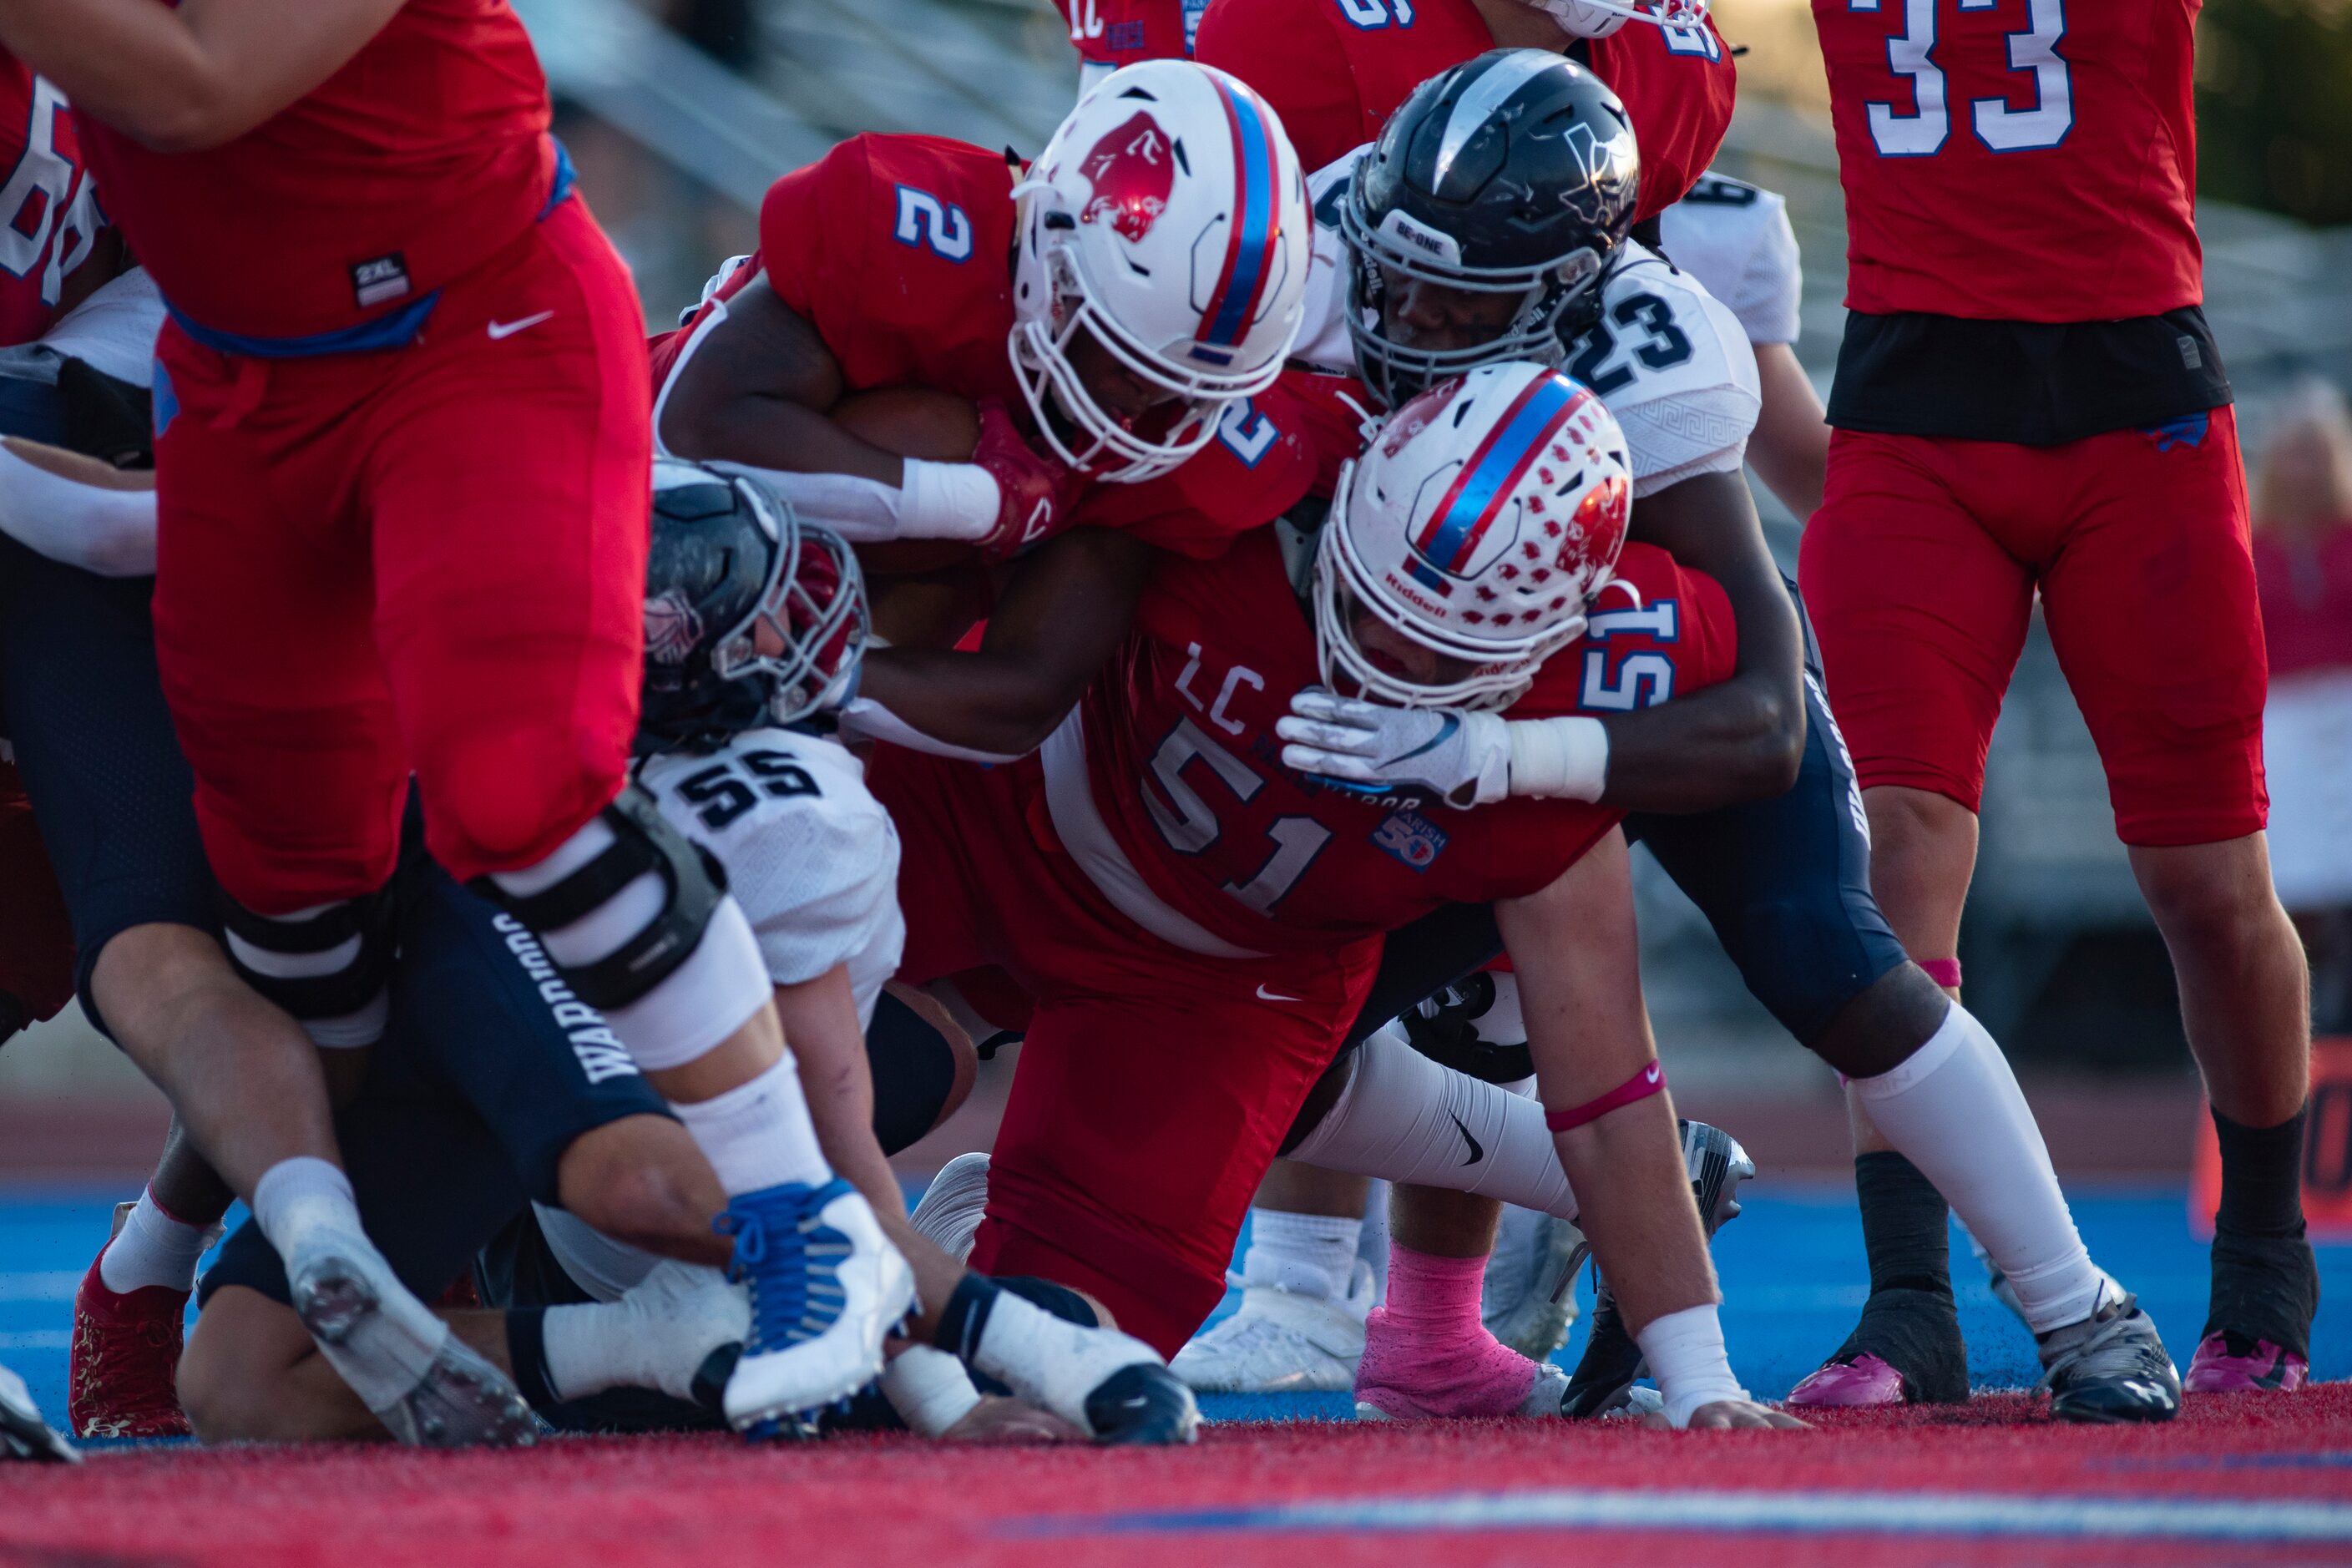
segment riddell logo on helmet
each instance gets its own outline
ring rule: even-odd
[[[1174,166],[1167,136],[1147,112],[1139,111],[1127,121],[1100,139],[1084,159],[1079,168],[1092,187],[1092,196],[1079,217],[1082,222],[1104,221],[1130,243],[1141,241],[1165,209],[1172,188]]]
[[[1394,572],[1385,574],[1387,585],[1407,602],[1433,615],[1444,616],[1449,613],[1444,605],[1420,592],[1411,581]],[[1451,597],[1453,585],[1432,569],[1424,566],[1416,570],[1417,563],[1408,563],[1407,570],[1443,597]]]

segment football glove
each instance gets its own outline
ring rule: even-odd
[[[1340,698],[1325,689],[1312,687],[1293,696],[1290,713],[1276,724],[1285,765],[1354,791],[1372,795],[1418,795],[1460,809],[1501,800],[1509,793],[1510,745],[1507,721],[1494,713],[1446,708],[1404,708]]]
[[[1087,479],[1054,457],[1039,453],[1024,439],[1003,400],[984,399],[978,405],[981,430],[971,461],[995,479],[999,492],[999,510],[994,530],[975,542],[991,560],[1007,560],[1069,527],[1074,504]]]

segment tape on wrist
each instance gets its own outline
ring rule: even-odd
[[[1547,1110],[1545,1118],[1548,1128],[1555,1133],[1574,1130],[1619,1109],[1663,1091],[1666,1084],[1662,1065],[1654,1060],[1617,1088],[1584,1104],[1564,1110]]]
[[[1664,1413],[1672,1426],[1685,1428],[1697,1410],[1709,1404],[1747,1400],[1750,1396],[1730,1370],[1716,1305],[1707,1303],[1671,1312],[1655,1319],[1634,1336],[1664,1401]]]
[[[965,1368],[956,1357],[941,1350],[919,1344],[908,1347],[887,1363],[880,1378],[882,1392],[908,1426],[923,1436],[935,1438],[945,1434],[980,1404],[982,1397]]]
[[[1584,715],[1508,721],[1509,756],[1509,794],[1519,796],[1599,801],[1605,788],[1609,742],[1601,721]]]

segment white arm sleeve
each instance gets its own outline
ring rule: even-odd
[[[151,484],[88,484],[54,473],[18,455],[13,441],[0,444],[0,530],[47,558],[108,577],[151,576],[156,570],[156,494]]]
[[[850,475],[784,471],[722,460],[709,461],[707,468],[755,479],[781,496],[801,517],[833,528],[855,544],[904,539],[982,540],[995,529],[1000,509],[1000,489],[994,478],[977,465],[905,458],[905,483],[896,487]]]
[[[837,719],[841,733],[850,740],[883,741],[934,755],[987,764],[997,764],[1018,761],[1017,755],[992,753],[961,746],[927,735],[871,698],[858,697],[841,710]]]

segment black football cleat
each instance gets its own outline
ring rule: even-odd
[[[1087,1424],[1098,1446],[1174,1446],[1192,1443],[1198,1438],[1199,1411],[1192,1389],[1164,1365],[1139,1362],[1115,1372],[1086,1397]]]
[[[2137,1308],[2136,1297],[2120,1292],[2104,1296],[2100,1307],[2087,1319],[2037,1336],[2053,1415],[2061,1420],[2088,1424],[2145,1424],[2169,1421],[2179,1414],[2182,1391],[2178,1374],[2151,1320]]]

